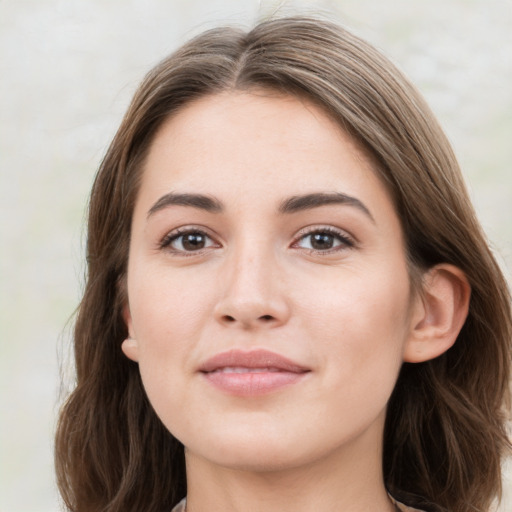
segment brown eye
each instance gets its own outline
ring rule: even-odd
[[[188,253],[202,250],[210,247],[215,246],[215,242],[205,233],[201,231],[193,231],[189,231],[171,234],[164,239],[161,245],[162,248],[166,248],[176,253]]]
[[[193,251],[197,250],[202,249],[206,246],[206,236],[201,233],[192,233],[186,234],[181,236],[181,244],[184,250],[189,251]]]
[[[328,251],[353,247],[354,245],[353,241],[347,236],[341,232],[323,229],[325,230],[321,230],[313,231],[302,236],[295,245],[301,248],[319,252],[326,252]]]
[[[336,241],[334,236],[330,234],[324,233],[316,233],[311,235],[310,236],[310,243],[312,248],[316,250],[327,250],[333,248]]]

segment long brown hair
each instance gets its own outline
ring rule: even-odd
[[[508,287],[478,224],[450,145],[420,95],[391,63],[368,44],[332,23],[298,16],[263,22],[247,33],[233,28],[214,29],[198,36],[152,70],[141,84],[101,165],[92,190],[89,207],[87,251],[88,275],[74,330],[77,385],[62,408],[56,438],[56,464],[59,489],[68,508],[75,512],[169,511],[186,492],[183,446],[167,431],[153,411],[144,392],[137,365],[125,358],[119,347],[128,333],[120,312],[126,299],[123,284],[126,273],[131,219],[144,159],[156,131],[167,118],[193,99],[222,91],[263,87],[305,97],[321,106],[375,158],[376,169],[391,193],[404,230],[412,278],[439,262],[452,263],[464,271],[473,289],[468,318],[454,346],[442,356],[422,364],[404,364],[389,403],[384,436],[383,472],[388,491],[400,500],[427,510],[448,510],[452,512],[487,511],[501,490],[500,464],[509,444],[505,431],[512,325]]]

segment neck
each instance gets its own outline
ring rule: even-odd
[[[281,512],[286,509],[296,512],[309,512],[313,510],[319,510],[323,512],[373,512],[391,512],[395,510],[389,499],[383,482],[381,456],[381,442],[370,442],[376,437],[369,434],[369,440],[359,439],[350,445],[346,445],[327,455],[305,463],[271,470],[265,469],[223,467],[188,451],[186,452],[188,497],[187,498],[187,512]],[[365,446],[365,450],[361,450],[361,441],[370,441]]]

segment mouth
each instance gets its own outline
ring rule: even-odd
[[[213,372],[207,372],[209,373],[235,373],[239,374],[246,373],[261,373],[275,372],[279,372],[284,371],[278,368],[270,367],[255,368],[239,367],[225,367],[214,370]]]
[[[214,356],[201,365],[199,371],[212,386],[219,390],[232,395],[245,396],[255,396],[274,392],[284,387],[300,382],[311,370],[279,354],[265,350],[255,350],[247,352],[239,350],[231,350]]]

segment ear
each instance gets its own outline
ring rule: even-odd
[[[122,350],[126,357],[127,357],[133,361],[138,362],[139,358],[139,350],[138,343],[134,336],[132,319],[128,304],[126,304],[123,308],[122,314],[129,333],[128,337],[123,342],[121,346]]]
[[[417,299],[412,316],[411,331],[404,350],[404,361],[414,363],[422,362],[433,359],[447,351],[454,343],[467,317],[471,290],[469,283],[464,273],[458,268],[449,264],[440,264],[429,270],[424,277],[423,292]]]

